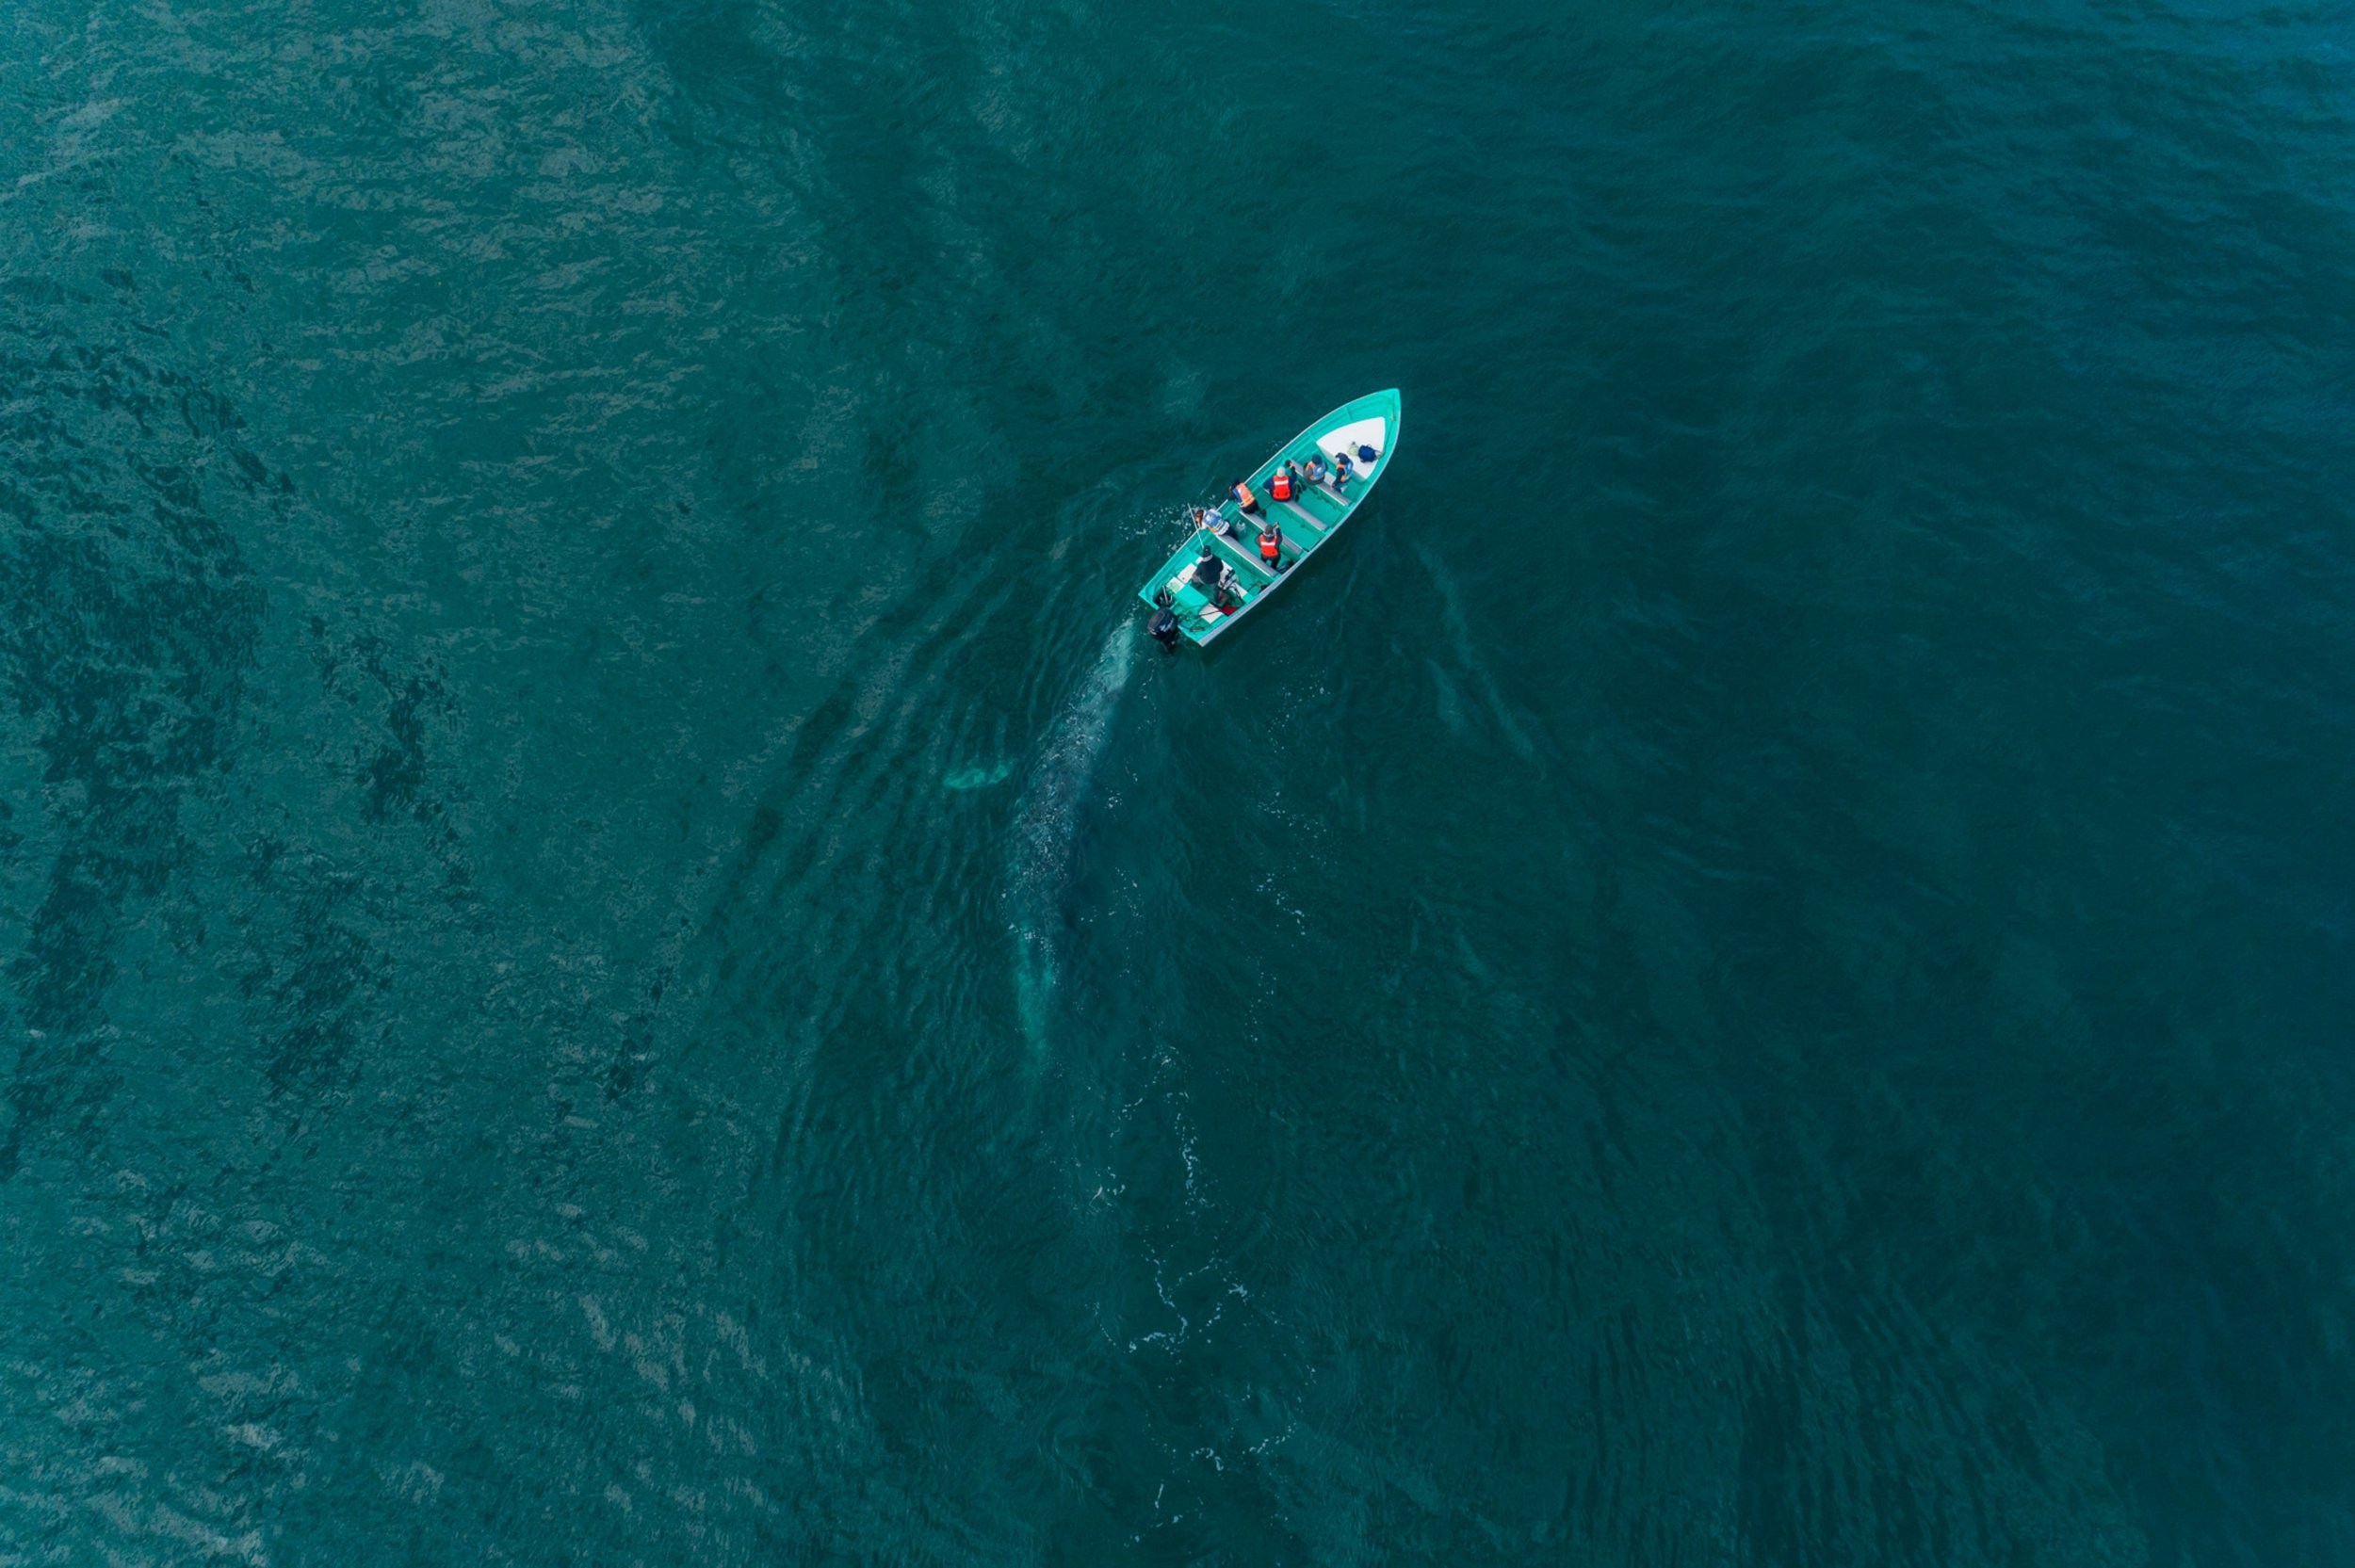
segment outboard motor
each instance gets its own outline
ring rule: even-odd
[[[1180,633],[1179,621],[1171,611],[1172,596],[1164,588],[1155,595],[1155,610],[1148,622],[1148,632],[1163,648],[1165,655],[1176,653]]]

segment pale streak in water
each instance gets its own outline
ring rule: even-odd
[[[1117,707],[1131,673],[1136,630],[1125,622],[1112,633],[1092,671],[1057,717],[1026,780],[1016,826],[1010,891],[1015,946],[1015,984],[1020,1015],[1033,1067],[1043,1064],[1048,1052],[1052,1006],[1060,981],[1061,898],[1067,884],[1080,806],[1105,748]]]
[[[952,770],[943,778],[944,787],[950,791],[968,791],[994,785],[1005,780],[1012,772],[1012,764],[1005,760],[986,767],[977,764]]]

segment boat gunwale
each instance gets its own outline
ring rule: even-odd
[[[1305,566],[1360,509],[1387,468],[1403,422],[1403,400],[1395,387],[1356,397],[1331,411],[1279,445],[1244,482],[1259,492],[1282,462],[1296,456],[1305,443],[1322,446],[1322,437],[1370,417],[1381,417],[1385,428],[1382,446],[1372,466],[1361,478],[1355,496],[1325,493],[1344,508],[1338,517],[1321,525],[1308,514],[1317,530],[1303,541],[1297,558],[1251,590],[1238,606],[1221,615],[1198,632],[1185,622],[1199,616],[1197,611],[1179,611],[1179,633],[1195,646],[1207,648]],[[1186,557],[1203,529],[1197,525],[1138,590],[1139,600],[1157,609],[1152,594],[1186,568]],[[1245,520],[1230,498],[1207,510],[1238,523]],[[1244,554],[1232,539],[1223,541],[1235,555]],[[1296,507],[1297,501],[1275,504]]]

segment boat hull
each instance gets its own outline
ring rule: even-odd
[[[1200,526],[1140,589],[1137,597],[1150,607],[1169,609],[1185,639],[1202,648],[1220,639],[1275,592],[1359,510],[1390,461],[1400,424],[1400,394],[1393,388],[1343,404],[1279,448],[1244,481],[1259,499],[1260,512],[1246,518],[1232,499],[1221,503],[1216,514],[1235,528],[1233,538],[1216,536]],[[1294,501],[1277,502],[1268,495],[1268,480],[1287,461],[1305,463],[1313,454],[1330,469],[1337,454],[1347,451],[1356,472],[1344,489],[1326,484],[1308,486]],[[1201,588],[1194,565],[1206,552],[1229,567],[1233,589],[1215,599]],[[1254,541],[1268,521],[1275,523],[1280,537],[1280,570],[1270,571]],[[1376,454],[1370,461],[1358,456],[1367,447]]]

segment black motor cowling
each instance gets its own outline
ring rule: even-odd
[[[1170,607],[1173,602],[1172,595],[1165,589],[1155,595],[1156,609],[1148,622],[1148,633],[1164,647],[1164,653],[1175,653],[1179,636],[1179,622]]]

